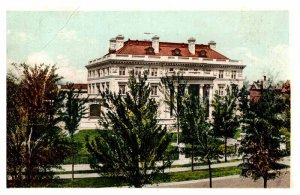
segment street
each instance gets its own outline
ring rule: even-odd
[[[230,176],[218,178],[213,178],[212,180],[212,184],[213,188],[263,188],[263,181],[264,180],[260,179],[254,182],[252,179],[239,176],[240,175],[236,175],[234,176]],[[204,179],[202,180],[198,180],[188,181],[169,183],[164,183],[157,185],[148,186],[146,187],[166,188],[208,188],[209,186],[209,181],[208,179]],[[268,180],[268,188],[290,188],[290,172],[287,170],[282,170],[280,176],[274,180]]]

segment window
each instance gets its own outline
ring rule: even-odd
[[[236,71],[232,71],[231,77],[232,79],[236,79]]]
[[[91,93],[91,84],[89,84],[88,88],[88,92]]]
[[[109,75],[109,70],[110,70],[108,66],[107,71],[107,75]]]
[[[88,77],[91,77],[91,71],[88,71]]]
[[[105,91],[105,83],[101,83],[102,87],[102,90]]]
[[[105,68],[102,69],[103,76],[105,76],[106,75]]]
[[[100,93],[101,92],[100,87],[100,83],[97,83],[96,85],[97,89],[97,93]]]
[[[109,90],[109,82],[106,82],[106,89]]]
[[[141,75],[141,67],[136,67],[135,70],[135,75]]]
[[[153,47],[149,47],[145,49],[147,55],[148,54],[154,54],[154,48]]]
[[[91,118],[96,117],[94,118],[99,117],[100,117],[100,108],[101,110],[100,104],[91,104],[90,107],[90,117],[93,117]]]
[[[219,86],[219,91],[218,92],[220,96],[223,96],[224,94],[224,86]]]
[[[119,75],[125,75],[125,67],[120,67],[119,70]]]
[[[194,71],[198,71],[198,69],[194,69]]]
[[[219,78],[223,78],[224,70],[219,70]]]
[[[170,68],[169,71],[173,72],[175,70],[172,68]]]
[[[156,78],[157,74],[157,68],[152,68],[151,71],[151,76],[155,76]]]
[[[120,94],[124,95],[126,92],[126,85],[124,84],[119,84],[119,94]]]
[[[206,69],[205,71],[204,69],[204,74],[210,74],[211,72],[211,70]]]
[[[156,85],[152,85],[151,88],[151,95],[153,96],[157,96],[157,94],[158,86]]]
[[[198,53],[199,57],[206,57],[207,52],[204,50],[202,50]]]
[[[98,77],[100,77],[100,69],[98,69],[97,72],[98,73]]]
[[[181,50],[177,48],[173,50],[172,51],[173,55],[176,56],[181,56]]]

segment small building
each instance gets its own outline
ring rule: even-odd
[[[261,92],[269,87],[270,83],[267,79],[265,75],[264,78],[261,80],[254,81],[250,87],[249,92],[250,97],[250,101],[255,102],[257,102],[259,99],[261,95]],[[279,83],[275,88],[275,89],[277,93],[286,94],[290,94],[290,80],[287,80],[284,84],[280,85]]]

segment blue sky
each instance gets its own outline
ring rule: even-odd
[[[126,39],[150,39],[154,34],[159,35],[161,41],[176,42],[187,42],[188,38],[192,36],[196,38],[196,43],[206,44],[213,39],[217,44],[217,51],[232,59],[241,60],[247,65],[244,76],[250,81],[259,79],[266,74],[280,80],[291,79],[291,68],[289,64],[289,11],[133,11],[120,11],[116,12],[100,11],[95,12],[91,11],[55,11],[51,12],[43,11],[33,11],[29,12],[19,11],[8,11],[6,19],[7,25],[6,31],[7,51],[7,64],[14,62],[25,62],[31,64],[39,63],[56,64],[59,69],[59,73],[64,76],[66,81],[81,82],[86,82],[86,71],[85,66],[89,60],[101,57],[107,52],[109,39],[123,33]],[[148,36],[145,32],[153,33]]]

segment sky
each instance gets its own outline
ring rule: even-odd
[[[101,57],[108,52],[109,39],[119,34],[125,35],[125,39],[138,40],[150,39],[155,35],[160,36],[160,41],[169,42],[186,42],[190,36],[196,38],[196,44],[207,44],[211,39],[217,43],[217,51],[233,60],[241,60],[246,66],[244,73],[245,78],[249,81],[260,79],[265,75],[270,76],[278,80],[284,80],[291,79],[291,68],[289,64],[289,11],[283,11],[168,11],[81,11],[74,9],[74,11],[8,11],[6,17],[6,48],[7,68],[11,62],[20,63],[24,62],[31,65],[43,63],[48,64],[57,64],[59,74],[64,77],[64,81],[81,82],[87,82],[87,71],[85,67],[89,60]]]

